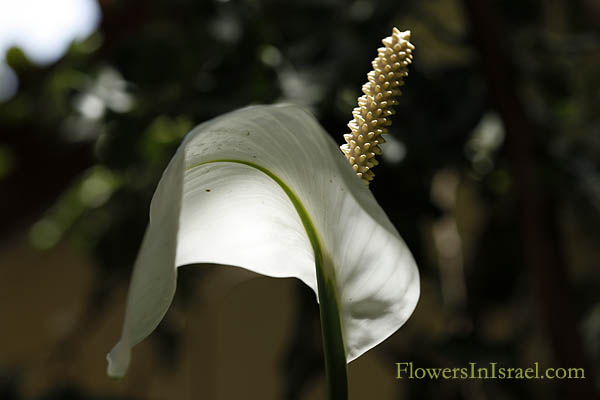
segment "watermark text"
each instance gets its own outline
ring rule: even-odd
[[[563,368],[541,367],[538,362],[534,362],[532,366],[526,368],[516,367],[509,367],[499,366],[497,362],[492,362],[485,364],[479,364],[475,362],[469,362],[467,366],[450,368],[450,367],[441,368],[423,367],[414,366],[413,362],[398,362],[396,365],[396,379],[424,379],[437,380],[442,379],[447,380],[464,379],[524,379],[528,380],[537,379],[585,379],[585,372],[583,368]]]

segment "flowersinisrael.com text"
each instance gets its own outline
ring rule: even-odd
[[[554,368],[550,367],[544,368],[539,365],[539,362],[534,362],[532,366],[527,368],[515,367],[507,367],[499,366],[497,362],[492,362],[484,364],[479,364],[475,362],[469,362],[468,366],[460,367],[446,368],[418,367],[414,366],[412,362],[398,362],[396,365],[396,379],[430,379],[434,380],[443,379],[447,380],[456,379],[556,379],[585,379],[585,372],[583,368]]]

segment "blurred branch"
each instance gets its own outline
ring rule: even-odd
[[[596,24],[600,23],[600,5],[597,1],[591,0],[580,0],[580,3],[583,7],[585,11],[585,15],[587,15],[588,19],[592,24]]]
[[[143,2],[139,0],[132,0],[124,2],[113,0],[98,0],[101,9],[102,19],[100,29],[104,37],[103,45],[96,54],[102,58],[110,49],[113,43],[139,29],[144,23],[148,17],[148,14],[151,4],[147,2]]]
[[[577,321],[571,306],[572,298],[569,294],[567,270],[561,250],[560,236],[556,225],[554,208],[546,187],[540,182],[535,163],[531,156],[532,140],[536,135],[536,128],[525,114],[518,97],[513,76],[514,66],[503,48],[497,22],[493,15],[488,2],[476,0],[464,0],[472,32],[472,36],[476,41],[493,100],[501,115],[505,125],[507,134],[507,148],[517,191],[520,211],[520,225],[526,264],[529,269],[532,290],[537,302],[540,317],[546,328],[558,363],[560,367],[585,367],[588,373],[585,380],[571,381],[563,381],[561,398],[584,399],[597,399],[598,395],[595,389],[592,371],[584,355],[580,338],[577,329]]]

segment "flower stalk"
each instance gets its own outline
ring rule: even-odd
[[[357,175],[367,186],[374,177],[372,168],[379,164],[374,156],[382,154],[379,145],[386,141],[380,136],[388,132],[386,127],[392,124],[390,118],[395,112],[392,107],[397,104],[395,97],[401,95],[399,87],[405,85],[403,80],[408,74],[408,66],[412,61],[412,52],[415,48],[410,42],[410,31],[402,32],[394,27],[392,35],[381,40],[385,47],[378,48],[378,55],[372,62],[373,70],[368,73],[368,82],[363,85],[362,90],[364,94],[358,98],[358,106],[353,111],[353,119],[347,124],[351,131],[343,136],[347,143],[340,147]]]
[[[347,369],[347,358],[344,341],[341,319],[341,312],[335,282],[335,272],[330,260],[325,255],[315,255],[316,262],[320,316],[326,376],[328,384],[329,400],[347,400],[348,396]]]

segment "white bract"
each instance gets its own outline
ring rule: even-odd
[[[408,319],[415,307],[419,296],[418,271],[409,250],[370,191],[355,174],[336,144],[310,114],[297,106],[275,105],[244,108],[206,122],[189,133],[162,176],[151,203],[150,221],[133,273],[121,339],[108,355],[108,375],[116,377],[124,376],[129,363],[131,347],[140,342],[153,331],[166,313],[175,292],[177,267],[188,264],[210,263],[241,267],[267,276],[299,278],[317,293],[315,247],[320,252],[328,270],[326,274],[335,285],[348,363],[390,336]]]

